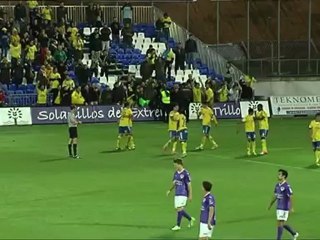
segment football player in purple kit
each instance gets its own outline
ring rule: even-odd
[[[213,229],[216,223],[216,216],[215,211],[216,205],[214,196],[211,193],[212,185],[209,181],[204,181],[202,184],[203,189],[205,193],[202,202],[200,220],[200,228],[199,239],[202,240],[207,240],[211,238],[212,236]]]
[[[173,177],[173,183],[171,187],[167,192],[167,196],[169,196],[170,192],[174,189],[175,189],[175,193],[174,204],[175,208],[177,211],[177,221],[176,225],[172,229],[173,231],[177,231],[181,229],[181,221],[184,216],[189,222],[188,227],[192,227],[194,223],[195,219],[195,218],[191,217],[184,209],[186,207],[188,199],[190,202],[192,199],[192,195],[191,178],[189,172],[185,169],[184,168],[183,163],[181,159],[176,159],[172,162],[174,162],[174,166],[176,170]]]
[[[287,182],[286,180],[288,176],[288,172],[286,170],[280,169],[278,172],[278,178],[279,182],[276,185],[274,191],[274,195],[271,201],[268,209],[270,210],[274,203],[277,201],[277,212],[276,210],[278,224],[277,235],[277,240],[281,240],[282,239],[283,229],[287,230],[293,237],[294,240],[298,239],[299,233],[293,230],[290,226],[286,224],[289,215],[289,211],[294,212],[293,208],[292,195],[293,194],[292,190],[290,186]]]

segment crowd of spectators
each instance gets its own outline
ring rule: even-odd
[[[174,72],[192,67],[189,65],[196,59],[197,45],[191,34],[184,45],[179,44],[173,49],[168,47],[160,56],[151,45],[147,52],[146,57],[140,68],[142,78],[137,78],[133,75],[124,73],[120,76],[113,86],[108,86],[102,91],[100,84],[91,79],[109,76],[109,66],[113,65],[117,66],[117,62],[109,53],[111,38],[113,43],[121,45],[125,48],[133,48],[133,9],[130,3],[126,3],[122,8],[123,18],[121,22],[115,17],[109,25],[103,21],[103,13],[100,6],[96,4],[90,4],[87,8],[86,14],[88,25],[96,28],[87,40],[83,34],[68,17],[67,10],[62,1],[57,9],[55,21],[50,6],[39,8],[37,1],[21,1],[14,7],[14,16],[7,19],[4,12],[0,10],[0,46],[1,50],[0,79],[1,84],[14,84],[18,86],[22,84],[36,84],[38,105],[48,105],[48,92],[52,95],[52,104],[66,106],[72,104],[80,105],[111,104],[121,104],[128,100],[132,105],[158,107],[168,111],[168,102],[164,103],[164,100],[170,98],[170,103],[178,103],[188,112],[190,102],[208,102],[212,104],[216,101],[223,102],[240,99],[242,88],[248,86],[246,81],[242,85],[237,81],[232,80],[232,66],[226,66],[229,70],[226,80],[222,83],[210,78],[204,83],[198,79],[194,79],[192,75],[182,84],[175,84],[171,90],[167,88],[166,81],[171,79],[172,68],[174,63]],[[156,30],[156,41],[167,41],[170,37],[171,18],[165,13],[163,17],[158,19],[155,24]],[[83,62],[85,45],[88,40],[91,65]],[[0,105],[5,103],[5,93],[0,89]],[[74,70],[75,76],[70,76],[70,69]],[[153,78],[152,73],[155,69],[157,75]],[[7,58],[9,52],[12,59]]]

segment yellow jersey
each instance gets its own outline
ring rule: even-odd
[[[37,104],[46,104],[47,102],[47,89],[42,90],[38,88],[37,91]]]
[[[46,7],[42,9],[42,15],[44,20],[51,21],[52,19],[52,10],[49,8]]]
[[[85,100],[82,95],[81,92],[73,91],[72,95],[71,96],[71,101],[73,105],[83,105],[85,102]]]
[[[10,54],[12,58],[19,59],[21,58],[21,44],[16,45],[18,46],[10,45]]]
[[[37,51],[37,49],[35,45],[31,46],[29,46],[27,47],[27,51],[26,58],[29,60],[35,60],[35,56]]]
[[[119,127],[131,127],[132,125],[132,121],[133,113],[131,109],[129,108],[123,108],[119,122]]]
[[[163,28],[170,28],[172,21],[170,17],[168,16],[169,17],[164,17],[162,20],[163,24]]]
[[[193,102],[197,103],[201,103],[202,99],[201,89],[199,88],[195,88],[194,86],[193,91]]]
[[[187,120],[185,115],[183,114],[179,114],[178,127],[178,131],[186,130],[187,128]]]
[[[220,88],[219,95],[219,101],[222,102],[227,102],[228,100],[228,90],[226,85],[225,84],[222,88],[221,90]]]
[[[173,110],[173,111],[170,112],[169,117],[168,131],[177,131],[179,118],[179,112]]]
[[[243,118],[242,122],[244,122],[245,128],[245,132],[255,132],[255,125],[254,116],[252,115],[248,115],[244,118]]]
[[[51,82],[51,89],[58,89],[60,85],[60,82],[56,79],[52,81]]]
[[[258,119],[259,129],[262,130],[269,130],[269,126],[268,117],[267,113],[263,110],[259,112],[258,110],[256,113],[256,117],[260,119]],[[260,118],[263,118],[261,121]]]
[[[214,117],[213,110],[211,108],[207,107],[202,107],[200,111],[200,115],[202,116],[202,125],[205,126],[211,126],[211,122]]]
[[[320,122],[315,121],[317,120],[312,120],[310,124],[309,123],[309,128],[312,132],[312,141],[316,142],[320,141]]]
[[[34,9],[35,8],[39,6],[37,5],[39,5],[37,1],[33,0],[29,0],[28,2],[28,6],[30,9]]]
[[[208,88],[208,90],[207,88],[205,92],[206,96],[206,102],[210,104],[211,105],[213,104],[214,100],[214,93],[212,89],[210,88]]]

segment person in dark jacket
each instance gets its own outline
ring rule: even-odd
[[[1,62],[0,65],[0,82],[3,84],[10,84],[11,78],[11,66],[6,57],[4,57]]]
[[[120,41],[120,33],[121,27],[119,22],[117,18],[115,17],[113,20],[113,21],[110,26],[111,28],[112,35],[112,39],[115,43],[119,43]]]
[[[158,18],[155,24],[156,36],[155,42],[160,42],[160,41],[163,36],[163,28],[164,24],[163,23],[162,18]]]
[[[190,68],[192,63],[193,63],[196,58],[197,50],[197,45],[196,41],[192,38],[192,36],[191,34],[185,43],[185,51],[187,64],[189,65],[189,69]]]
[[[22,3],[22,1],[20,1],[14,8],[14,17],[16,21],[21,21],[21,20],[26,18],[27,14],[27,12],[26,8]]]
[[[7,57],[8,52],[9,48],[10,44],[9,46],[10,39],[6,28],[2,28],[1,37],[1,58],[6,57]]]
[[[91,71],[90,70],[86,64],[82,64],[81,60],[80,62],[76,68],[75,73],[77,77],[79,84],[80,85],[82,86],[87,84],[89,80],[91,75]]]
[[[91,42],[90,40],[90,46],[92,57],[92,61],[96,61],[99,60],[101,51],[102,51],[102,42],[100,38],[98,33],[94,35],[94,40],[93,38]]]
[[[102,48],[103,52],[104,50],[109,51],[110,43],[110,37],[111,33],[110,29],[106,24],[101,30],[100,38],[102,42]]]
[[[124,48],[132,48],[133,37],[134,33],[132,26],[128,23],[127,23],[123,29],[121,35],[122,33],[123,38],[123,42]]]
[[[186,58],[185,55],[185,51],[182,46],[180,42],[175,49],[173,51],[175,54],[175,73],[177,74],[178,69],[180,69],[184,71],[185,69],[185,62]]]
[[[67,20],[67,10],[64,5],[64,2],[61,2],[59,7],[57,9],[57,21],[59,25],[62,21]]]
[[[13,83],[17,86],[21,85],[23,81],[24,73],[24,67],[21,62],[21,60],[18,60],[17,63],[13,69],[13,74],[12,79],[13,77]]]

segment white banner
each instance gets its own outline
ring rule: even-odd
[[[21,125],[32,125],[31,110],[31,108],[29,107],[20,107],[22,108],[17,107],[14,107],[10,108],[0,108],[0,126],[4,126]]]
[[[273,115],[284,116],[305,115],[313,115],[318,112],[320,112],[320,96],[271,96],[270,99],[272,111]]]
[[[260,104],[264,105],[263,106],[264,112],[265,110],[268,115],[269,118],[270,116],[270,111],[268,101],[242,101],[240,102],[241,116],[242,118],[246,116],[248,113],[248,109],[251,108],[256,112],[257,110],[257,106]]]

